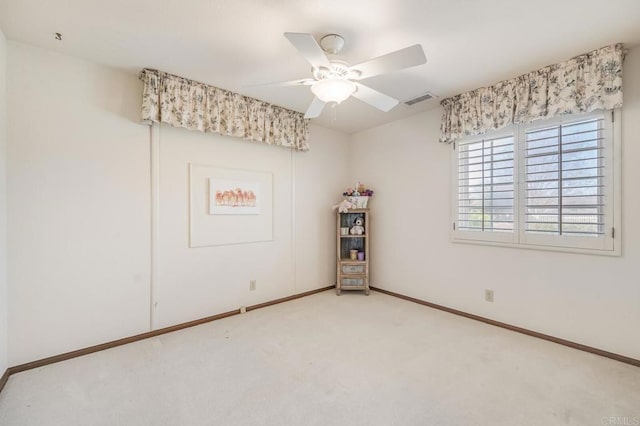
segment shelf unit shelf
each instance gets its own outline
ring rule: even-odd
[[[342,290],[360,290],[369,296],[370,290],[369,267],[370,258],[369,244],[370,242],[370,213],[369,209],[354,209],[344,213],[337,213],[336,229],[337,251],[337,271],[336,294],[340,295]],[[364,233],[360,235],[341,235],[341,228],[347,228],[350,230],[357,218],[362,218],[364,221]],[[364,260],[352,259],[350,255],[353,250],[364,254]]]

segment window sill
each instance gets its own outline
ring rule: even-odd
[[[597,249],[591,249],[567,247],[528,244],[510,243],[495,241],[491,241],[476,239],[465,239],[453,236],[451,238],[451,242],[457,244],[464,244],[510,248],[541,251],[560,252],[576,254],[584,254],[601,256],[618,257],[622,256],[620,244],[615,241],[613,250]]]

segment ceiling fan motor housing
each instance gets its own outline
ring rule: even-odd
[[[359,74],[357,70],[352,70],[346,62],[339,60],[330,60],[331,68],[321,67],[316,68],[312,69],[313,77],[317,80],[331,79],[338,78],[343,78],[347,79],[352,78],[356,78]]]

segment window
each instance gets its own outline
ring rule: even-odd
[[[495,233],[494,240],[510,241],[515,230],[514,194],[515,174],[514,156],[515,151],[513,134],[504,134],[491,138],[476,140],[459,146],[457,162],[458,174],[457,229],[461,231],[471,231],[467,238],[483,237],[482,233]],[[504,235],[498,236],[499,232]]]
[[[613,133],[614,113],[609,112],[592,115],[571,116],[512,127],[508,130],[465,139],[454,145],[454,205],[453,240],[458,241],[470,241],[503,244],[522,247],[585,251],[618,254],[620,246],[615,244],[614,212],[619,214],[619,198],[615,192],[618,170],[614,170],[614,160],[616,149]]]

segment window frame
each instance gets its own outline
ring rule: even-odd
[[[465,137],[452,144],[451,203],[451,216],[453,224],[450,228],[450,238],[452,242],[551,251],[616,256],[621,256],[621,109],[615,109],[584,114],[572,114],[526,124],[512,125],[497,131],[491,131],[484,134]],[[526,145],[525,136],[527,131],[557,125],[566,124],[598,117],[604,117],[603,135],[604,139],[604,185],[603,192],[606,200],[604,208],[604,235],[600,237],[585,237],[561,235],[540,235],[526,232],[524,224],[526,212],[525,205],[527,183],[525,179],[526,165]],[[467,231],[457,229],[459,188],[459,146],[488,139],[510,136],[514,136],[514,232]]]

